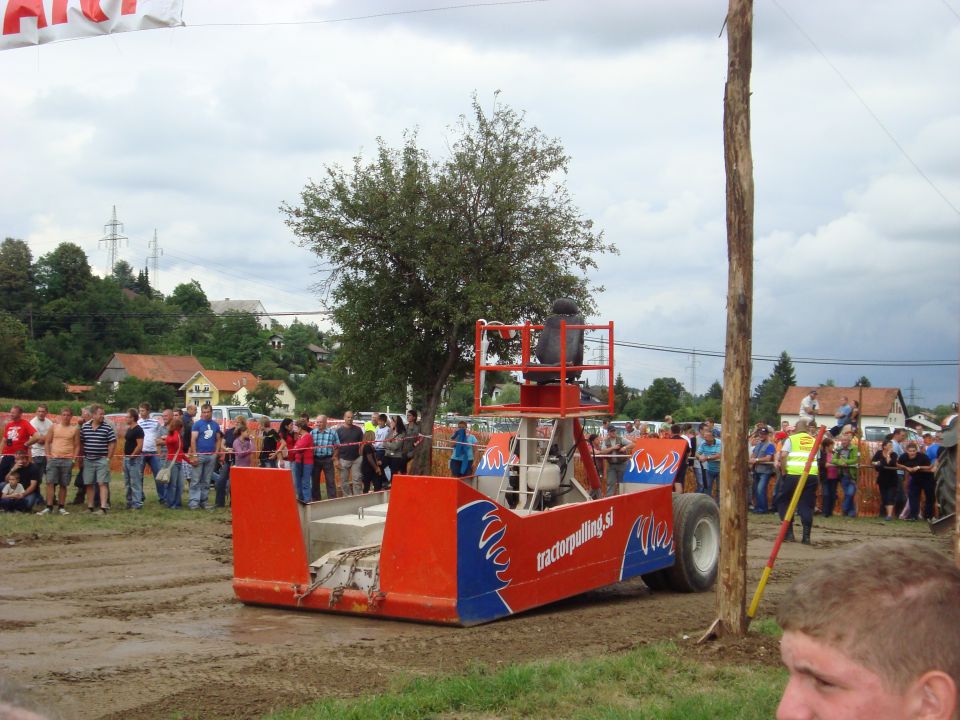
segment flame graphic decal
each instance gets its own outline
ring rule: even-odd
[[[499,593],[511,584],[509,551],[505,542],[508,527],[499,513],[503,509],[489,500],[476,500],[459,508],[457,514],[457,537],[458,559],[457,565],[458,609],[461,619],[468,620],[492,619],[513,612]]]
[[[672,474],[676,473],[681,461],[681,454],[676,451],[671,451],[657,463],[649,452],[645,449],[641,448],[633,454],[630,461],[628,470],[629,472],[650,473],[657,475]]]
[[[507,529],[502,519],[497,513],[496,507],[483,515],[482,520],[486,524],[482,532],[478,545],[478,550],[485,553],[484,559],[496,569],[496,577],[505,584],[500,589],[506,588],[510,584],[510,580],[506,575],[510,565],[509,553],[507,549],[501,542],[505,537]]]
[[[652,511],[648,514],[642,514],[638,516],[631,529],[624,552],[620,577],[621,581],[671,564],[668,559],[675,554],[673,534],[669,524],[663,520],[658,520]]]
[[[478,470],[492,470],[501,469],[504,464],[504,454],[500,448],[491,444],[484,452],[478,466]]]

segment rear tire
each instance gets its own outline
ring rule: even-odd
[[[711,497],[697,493],[673,494],[675,565],[662,571],[666,585],[672,590],[679,592],[705,592],[714,586],[717,577],[720,541],[719,511]]]

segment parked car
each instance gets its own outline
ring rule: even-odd
[[[905,426],[885,425],[867,425],[863,427],[863,439],[872,442],[882,442],[886,435],[890,434],[899,429],[906,431],[906,440],[922,443],[922,436],[914,430]]]
[[[231,427],[236,424],[236,418],[243,416],[248,422],[254,418],[254,414],[249,407],[240,405],[212,405],[213,419],[224,428]]]

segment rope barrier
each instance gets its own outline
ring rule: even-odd
[[[140,457],[169,454],[167,449],[161,450],[159,448],[155,451],[143,451],[139,454],[131,455],[114,453],[108,456],[99,456],[95,458],[89,458],[83,454],[77,455],[47,455],[41,456],[50,459],[102,459],[106,457],[128,458],[133,457]],[[365,440],[355,442],[321,445],[310,445],[298,449],[290,445],[284,445],[288,451],[300,453],[312,450],[331,448],[336,449],[346,447],[369,445],[375,445],[377,441],[370,441]],[[201,456],[236,454],[236,450],[230,448],[217,451],[181,451],[184,455]],[[254,448],[249,451],[255,453],[266,452],[261,448]],[[430,435],[421,434],[416,437],[421,439],[434,437]],[[484,445],[474,445],[472,446],[485,448],[490,446]]]

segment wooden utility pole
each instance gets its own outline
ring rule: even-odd
[[[721,543],[717,598],[718,602],[719,634],[744,635],[747,629],[746,606],[747,486],[748,468],[749,401],[751,380],[754,204],[753,168],[750,137],[750,80],[752,64],[752,0],[729,0],[727,20],[728,70],[724,100],[724,154],[726,177],[726,213],[728,260],[727,318],[723,394],[720,513]]]

